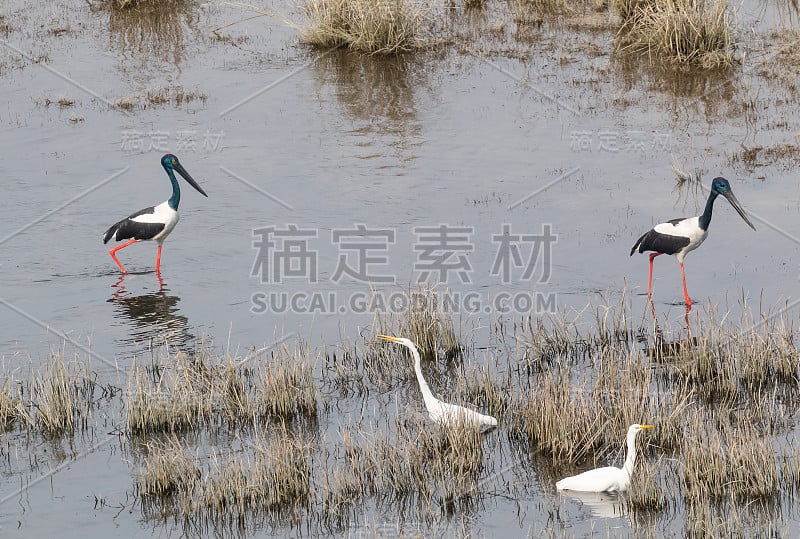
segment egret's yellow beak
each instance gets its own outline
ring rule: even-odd
[[[396,337],[379,334],[377,337],[382,340],[397,343],[401,342],[400,341],[400,339],[396,338]]]
[[[640,428],[643,429],[648,429],[653,428],[653,425],[640,425]]]

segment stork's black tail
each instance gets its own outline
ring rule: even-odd
[[[119,228],[126,219],[116,223],[109,228],[104,234],[103,239],[104,244],[108,243],[112,238]]]
[[[639,248],[645,238],[649,233],[650,232],[643,234],[636,242],[632,248],[630,252],[630,256],[632,256]],[[640,249],[638,252],[642,252]]]

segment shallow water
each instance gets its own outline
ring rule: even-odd
[[[753,171],[731,158],[745,147],[796,144],[797,95],[760,75],[758,66],[770,59],[769,35],[788,15],[773,4],[746,5],[738,16],[755,31],[741,47],[750,54],[735,74],[669,74],[613,54],[612,30],[578,31],[547,22],[533,34],[518,31],[506,8],[491,3],[487,19],[463,23],[467,32],[500,18],[508,22],[502,35],[475,40],[464,51],[433,51],[393,60],[311,51],[299,45],[293,31],[271,19],[255,19],[220,30],[225,39],[214,38],[212,30],[247,16],[235,8],[187,5],[166,17],[126,16],[77,1],[64,0],[34,9],[17,0],[1,8],[12,28],[0,49],[0,89],[8,104],[0,112],[4,216],[0,239],[1,346],[6,370],[34,369],[67,339],[69,348],[92,353],[92,366],[111,383],[123,376],[134,357],[146,357],[162,342],[189,351],[202,336],[219,350],[246,351],[296,336],[332,350],[342,338],[358,339],[373,322],[368,303],[381,313],[424,273],[460,298],[457,318],[480,347],[490,345],[492,321],[559,309],[580,308],[603,297],[614,304],[622,293],[639,295],[633,303],[645,313],[646,256],[627,256],[638,235],[665,219],[702,212],[707,184],[717,175],[726,175],[759,230],[753,233],[726,202],[718,201],[708,241],[685,262],[692,300],[737,313],[743,297],[753,306],[793,306],[800,293],[796,256],[800,243],[794,232],[800,207],[795,157],[760,162]],[[119,457],[119,440],[100,435],[77,442],[67,456],[48,455],[40,469],[7,464],[1,484],[0,530],[31,537],[69,528],[71,534],[161,535],[167,527],[144,520],[137,509],[96,506],[94,497],[119,501],[130,494],[130,466]],[[515,487],[520,501],[498,498],[470,514],[476,535],[537,534],[557,506],[570,534],[630,532],[626,517],[607,519],[608,505],[556,499],[547,483]],[[166,200],[170,187],[157,159],[170,150],[210,195],[205,199],[182,182],[181,221],[164,246],[161,281],[154,273],[156,245],[139,243],[117,254],[131,273],[122,279],[100,238],[106,227],[133,211]],[[299,276],[274,278],[275,251],[253,248],[267,228],[291,232],[290,225],[304,232],[307,267],[283,267]],[[655,263],[654,297],[659,315],[676,322],[684,318],[677,262],[664,256]],[[530,237],[520,245],[519,261],[496,271],[499,241],[506,224],[510,234]],[[147,101],[146,90],[177,87],[197,94],[178,104]],[[442,231],[454,235],[449,270],[435,263]],[[673,167],[702,175],[702,185],[677,186]],[[369,276],[336,278],[342,259]],[[33,485],[43,471],[61,465],[65,468]],[[381,533],[378,524],[367,523],[363,534]],[[133,95],[131,111],[114,104]],[[31,481],[21,501],[12,491]],[[359,269],[359,252],[374,258]],[[445,533],[459,533],[461,524],[451,523]],[[529,238],[551,233],[552,243]],[[75,102],[63,107],[55,102],[63,96]],[[754,101],[751,113],[741,103]]]

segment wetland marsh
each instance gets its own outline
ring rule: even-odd
[[[66,0],[40,4],[9,0],[0,9],[0,87],[8,105],[0,111],[4,224],[0,236],[0,426],[0,532],[5,536],[473,536],[797,536],[800,525],[795,491],[800,483],[798,331],[800,178],[798,14],[795,2],[745,2],[725,8],[732,29],[709,55],[666,61],[619,32],[631,18],[658,19],[662,12],[639,13],[631,3],[515,1],[405,3],[415,37],[401,54],[366,54],[341,39],[315,42],[304,32],[322,2],[239,4],[182,1],[125,6],[113,2]],[[627,255],[636,237],[664,219],[700,213],[713,177],[726,176],[758,229],[752,232],[730,206],[717,205],[707,242],[685,260],[694,309],[685,313],[678,264],[667,255],[655,261],[653,309],[646,300],[647,257]],[[164,245],[160,276],[153,272],[156,246],[146,241],[119,252],[130,273],[121,277],[100,238],[104,229],[129,212],[167,199],[170,187],[157,159],[174,152],[209,196],[183,191],[180,222]],[[558,494],[554,482],[594,466],[622,464],[624,432],[631,422],[655,425],[640,440],[632,490],[622,496]],[[375,340],[378,333],[412,338],[420,347],[423,370],[435,396],[499,418],[493,430],[443,429],[428,420],[408,353]]]

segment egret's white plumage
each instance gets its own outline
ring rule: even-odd
[[[627,430],[627,457],[622,468],[606,467],[590,470],[574,476],[568,477],[557,482],[556,486],[558,490],[568,490],[588,492],[622,492],[628,488],[636,457],[635,439],[639,431],[653,427],[649,425],[632,424]]]
[[[491,426],[496,426],[498,423],[497,419],[491,416],[482,414],[470,409],[460,406],[443,402],[435,398],[422,373],[420,355],[414,343],[410,339],[381,335],[377,335],[380,339],[402,345],[409,349],[413,357],[416,376],[422,393],[424,402],[430,417],[433,421],[448,425],[461,422],[474,427]]]

